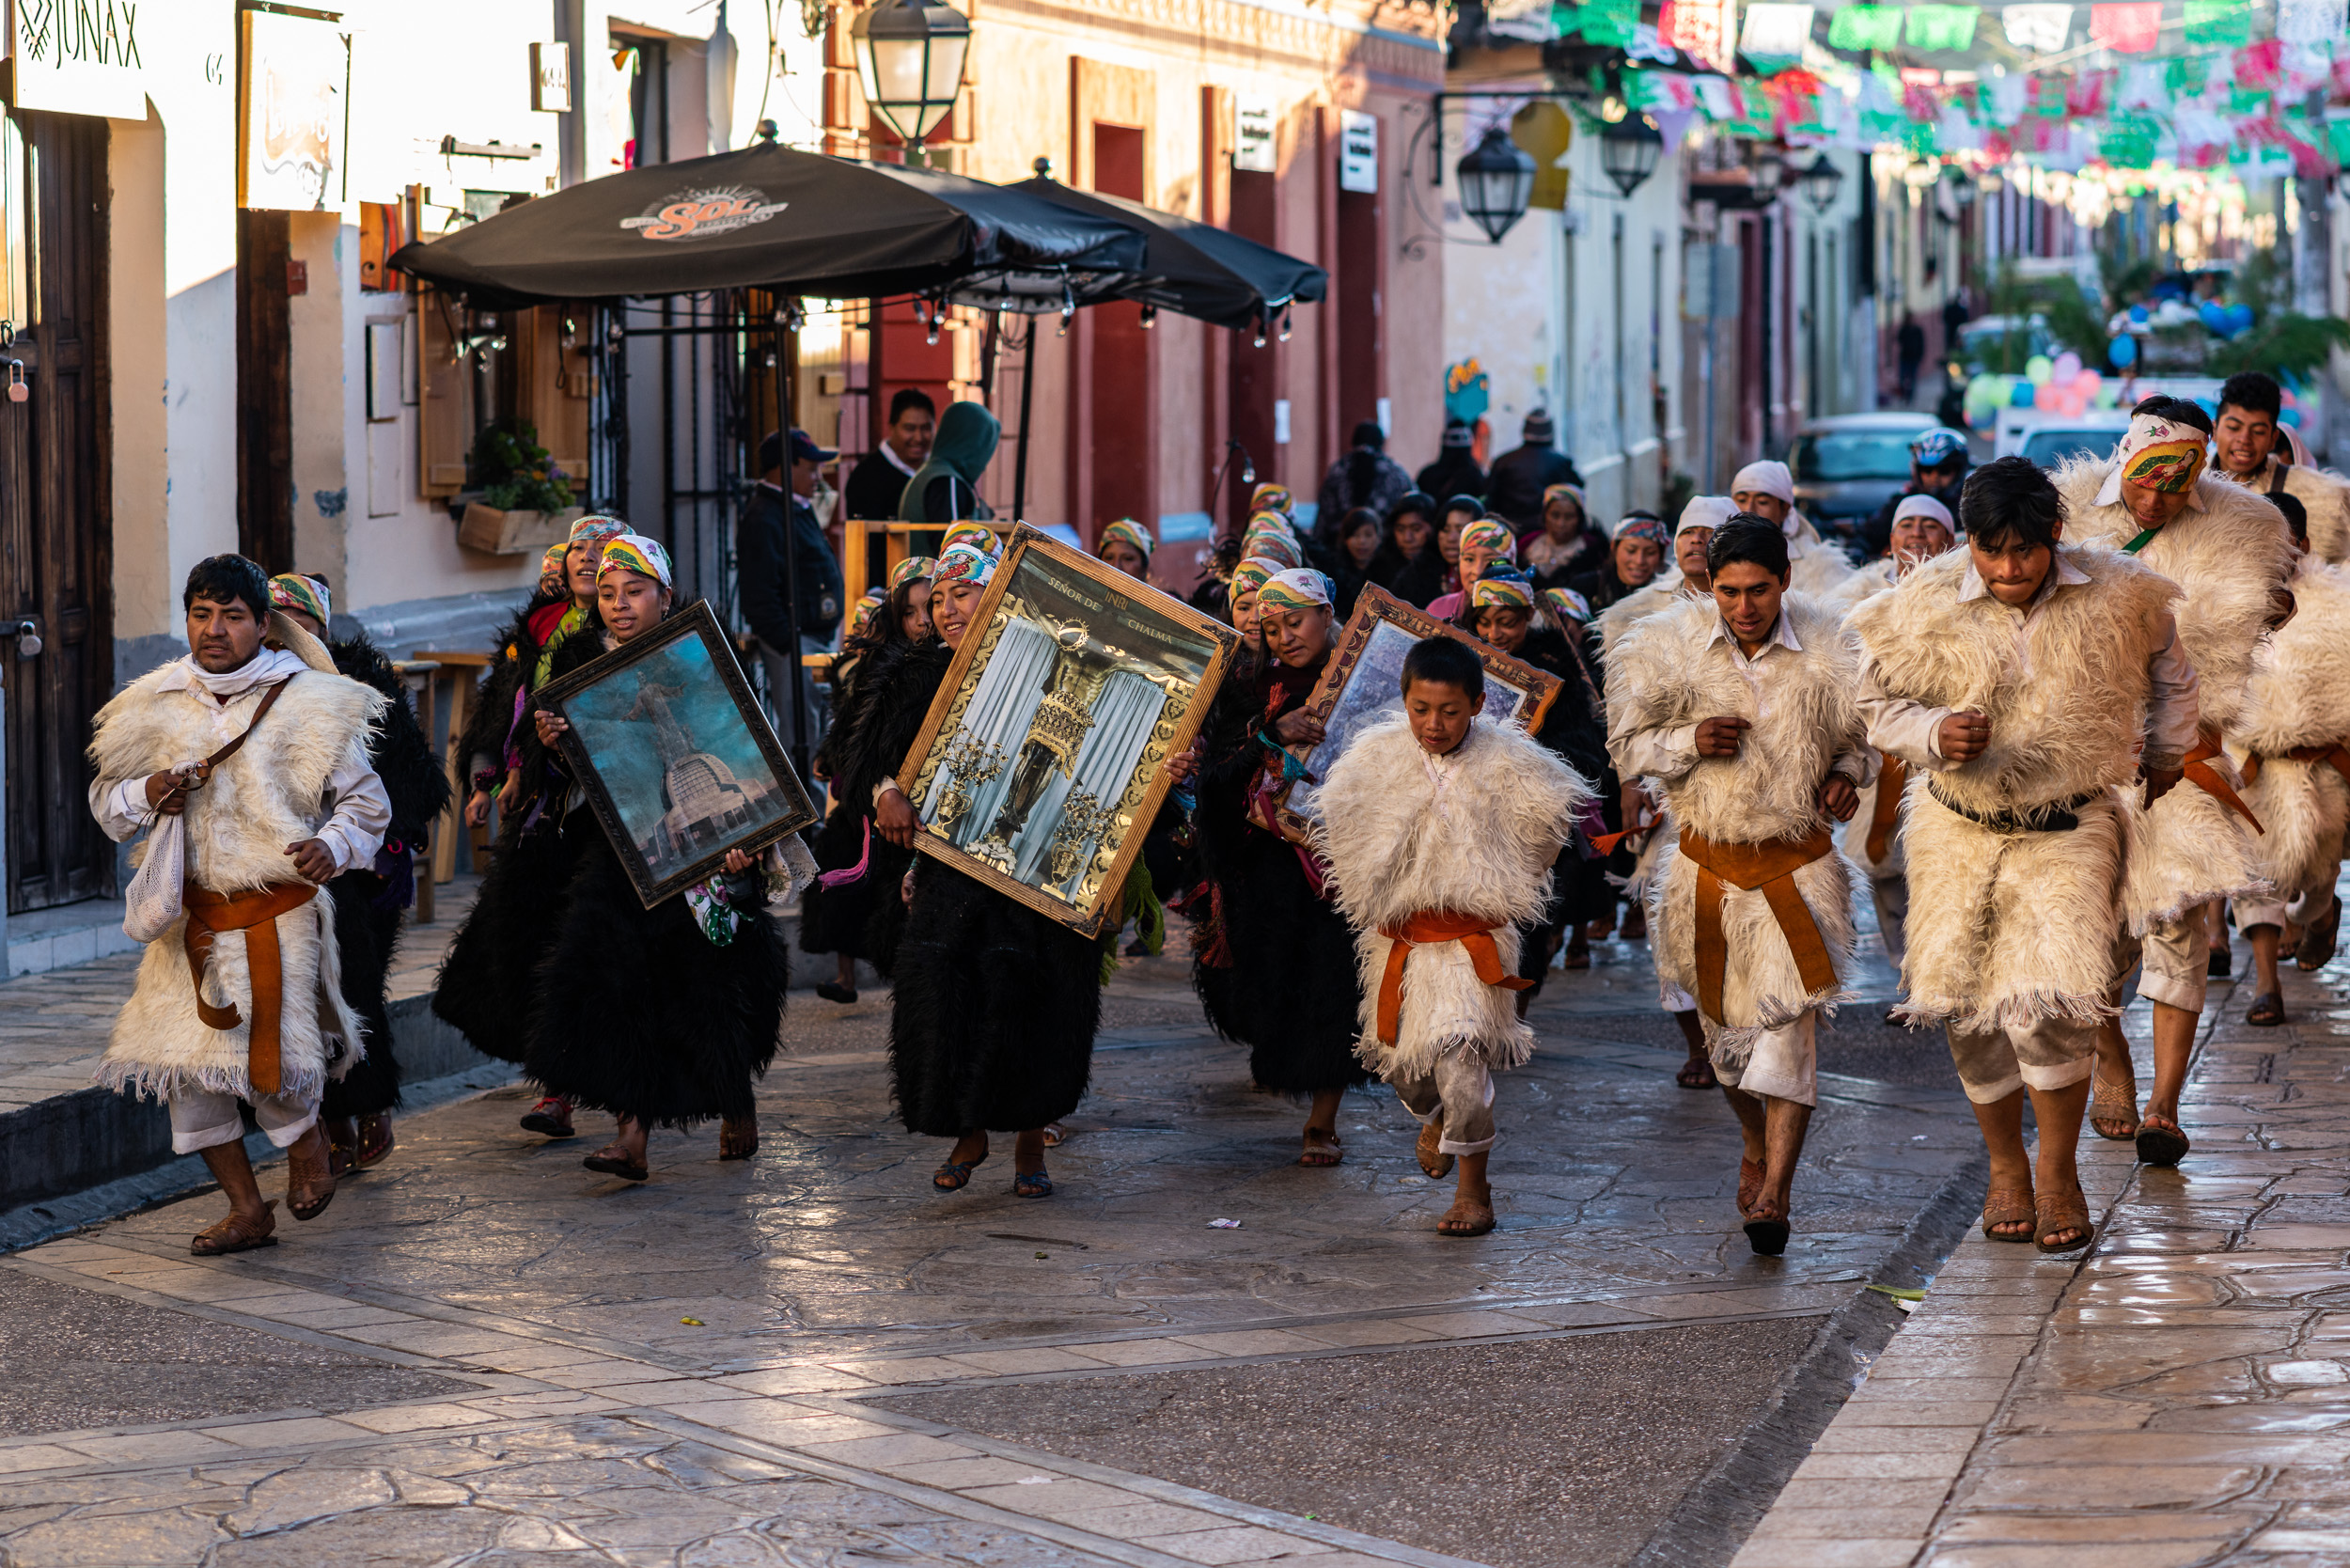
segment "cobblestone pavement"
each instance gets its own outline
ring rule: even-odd
[[[2183,1568],[2186,1564],[2339,1565],[2350,1561],[2350,959],[2312,975],[2284,967],[2288,1023],[2280,1028],[2246,1026],[2250,986],[2214,984],[2206,1031],[2180,1117],[2196,1148],[2178,1171],[2137,1168],[2129,1146],[2085,1137],[2084,1176],[2102,1231],[2086,1258],[2052,1259],[1970,1234],[1736,1560],[1737,1568]],[[2133,1012],[2141,1083],[2149,1070],[2140,1012]]]
[[[1111,991],[1092,1092],[1051,1162],[1061,1190],[1044,1203],[1012,1199],[1005,1150],[959,1195],[929,1188],[941,1146],[899,1132],[886,1104],[884,993],[844,1010],[794,995],[784,1058],[764,1083],[760,1157],[720,1165],[713,1131],[655,1137],[652,1181],[635,1187],[581,1170],[603,1119],[562,1144],[518,1132],[519,1086],[404,1120],[391,1162],[346,1184],[328,1215],[254,1255],[191,1260],[185,1242],[219,1203],[207,1193],[0,1260],[18,1291],[7,1359],[40,1365],[40,1405],[0,1437],[0,1561],[12,1568],[74,1563],[1627,1563],[1730,1464],[1936,1194],[1966,1186],[1977,1139],[1937,1043],[1885,1030],[1858,1005],[1824,1040],[1824,1100],[1796,1192],[1797,1238],[1783,1261],[1751,1258],[1731,1212],[1738,1139],[1721,1097],[1673,1086],[1680,1048],[1637,949],[1609,943],[1589,974],[1554,975],[1537,1010],[1543,1052],[1500,1086],[1499,1231],[1467,1244],[1433,1233],[1449,1195],[1411,1163],[1411,1121],[1383,1090],[1348,1096],[1342,1167],[1297,1168],[1299,1108],[1247,1087],[1244,1056],[1206,1036],[1178,962],[1131,964]],[[1253,1407],[1179,1454],[1148,1407],[1089,1436],[999,1418],[1110,1408],[1149,1377],[1174,1379],[1196,1420],[1237,1388]],[[1432,1446],[1543,1505],[1606,1492],[1609,1504],[1545,1534],[1516,1503],[1488,1529],[1451,1497]],[[87,1292],[138,1319],[116,1345],[51,1339],[43,1321],[100,1319]],[[1358,1482],[1409,1450],[1431,1503],[1416,1509]],[[254,1335],[289,1344],[274,1405],[252,1380]],[[978,1402],[957,1413],[920,1403],[946,1393]]]

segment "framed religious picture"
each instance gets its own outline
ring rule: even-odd
[[[1024,525],[1015,531],[898,777],[905,783],[921,824],[916,848],[1089,936],[1119,915],[1124,885],[1169,784],[1163,763],[1191,745],[1239,641],[1233,629],[1083,553]]]
[[[1520,720],[1529,730],[1539,729],[1561,684],[1558,677],[1512,658],[1451,624],[1434,618],[1371,585],[1363,588],[1354,613],[1335,638],[1332,653],[1303,710],[1324,725],[1324,738],[1314,745],[1289,747],[1305,769],[1307,776],[1291,781],[1277,809],[1285,837],[1304,845],[1321,816],[1316,803],[1319,782],[1357,733],[1374,724],[1402,715],[1401,670],[1412,645],[1430,636],[1452,636],[1479,652],[1485,668],[1484,717]]]
[[[755,853],[820,819],[750,688],[708,603],[697,601],[671,614],[660,626],[540,690],[537,703],[570,721],[559,745],[647,908],[714,875],[729,850]]]

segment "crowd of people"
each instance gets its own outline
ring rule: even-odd
[[[2341,922],[2333,889],[2350,815],[2350,682],[2336,666],[2350,620],[2350,482],[2285,457],[2275,382],[2231,379],[2216,413],[2167,397],[2141,401],[2114,457],[2045,472],[2018,458],[1974,468],[1921,437],[1918,483],[1888,505],[1883,557],[1857,564],[1803,517],[1786,465],[1759,460],[1667,521],[1637,508],[1602,531],[1542,425],[1485,475],[1454,431],[1416,489],[1366,425],[1307,518],[1283,486],[1264,484],[1191,603],[1237,629],[1241,644],[1190,749],[1177,755],[1125,903],[1136,953],[1159,950],[1162,903],[1183,916],[1202,1012],[1258,1085],[1301,1105],[1301,1166],[1340,1165],[1342,1096],[1377,1077],[1421,1123],[1417,1163],[1457,1184],[1439,1234],[1491,1231],[1495,1077],[1532,1054],[1527,1006],[1553,967],[1588,968],[1596,940],[1643,940],[1687,1050],[1676,1081],[1722,1092],[1743,1136],[1735,1212],[1756,1253],[1783,1251],[1816,1084],[1820,1016],[1854,997],[1864,886],[1902,992],[1887,1021],[1941,1029],[1990,1152],[1984,1234],[2062,1252],[2092,1239],[2074,1159],[2082,1122],[2164,1166],[2191,1153],[2176,1111],[2208,973],[2224,971],[2230,917],[2254,954],[2253,1026],[2283,1020],[2277,964],[2326,963]],[[548,554],[539,591],[503,636],[464,752],[468,822],[500,823],[480,891],[441,969],[434,1011],[540,1089],[524,1128],[569,1138],[583,1110],[611,1115],[616,1134],[584,1164],[627,1182],[647,1180],[649,1130],[717,1120],[721,1159],[757,1152],[753,1085],[776,1051],[789,973],[774,902],[799,897],[802,949],[834,961],[820,998],[855,1002],[860,964],[889,980],[891,1088],[905,1130],[946,1140],[932,1186],[959,1191],[1009,1134],[1015,1195],[1050,1195],[1047,1154],[1086,1091],[1103,988],[1125,932],[1088,938],[914,847],[921,822],[896,776],[998,566],[999,534],[962,522],[846,609],[814,771],[831,804],[821,826],[647,910],[566,767],[562,722],[533,693],[660,624],[675,595],[662,546],[594,515]],[[327,585],[215,557],[188,579],[189,655],[133,683],[99,716],[92,808],[118,839],[166,820],[185,828],[185,917],[149,949],[106,1058],[108,1080],[169,1100],[176,1148],[204,1152],[232,1206],[195,1249],[229,1252],[274,1239],[241,1142],[240,1099],[289,1157],[289,1211],[314,1217],[341,1172],[383,1158],[398,1084],[382,1011],[383,970],[439,777],[379,654],[361,640],[326,647]],[[1397,715],[1357,733],[1320,781],[1321,823],[1305,845],[1283,834],[1267,804],[1324,733],[1308,703],[1355,601],[1372,584],[1446,623],[1403,663]],[[972,512],[994,424],[909,402],[892,410],[889,464],[903,509]],[[1559,694],[1534,729],[1485,717],[1481,645],[1557,677]],[[2153,1009],[2154,1082],[2142,1104],[2118,1018],[2131,973]],[[1106,566],[1147,581],[1157,544],[1147,525],[1120,518],[1091,541]],[[807,488],[773,438],[771,546],[792,549]],[[794,431],[793,463],[830,459]]]

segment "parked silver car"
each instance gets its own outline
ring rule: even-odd
[[[1910,443],[1937,423],[1931,416],[1911,410],[1825,416],[1804,424],[1788,452],[1799,508],[1825,533],[1847,538],[1907,483],[1911,473]]]

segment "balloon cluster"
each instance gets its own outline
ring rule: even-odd
[[[2028,408],[2067,417],[2078,417],[2091,408],[2107,409],[2118,405],[2118,393],[2098,371],[2086,368],[2078,354],[2069,350],[2054,357],[2032,355],[2021,376],[1980,375],[1968,383],[1964,400],[1969,423],[1986,431],[1995,424],[2001,408]]]
[[[2214,335],[2223,339],[2233,339],[2250,329],[2254,322],[2254,312],[2248,305],[2239,303],[2224,306],[2215,301],[2204,301],[2196,313],[2203,325]]]

